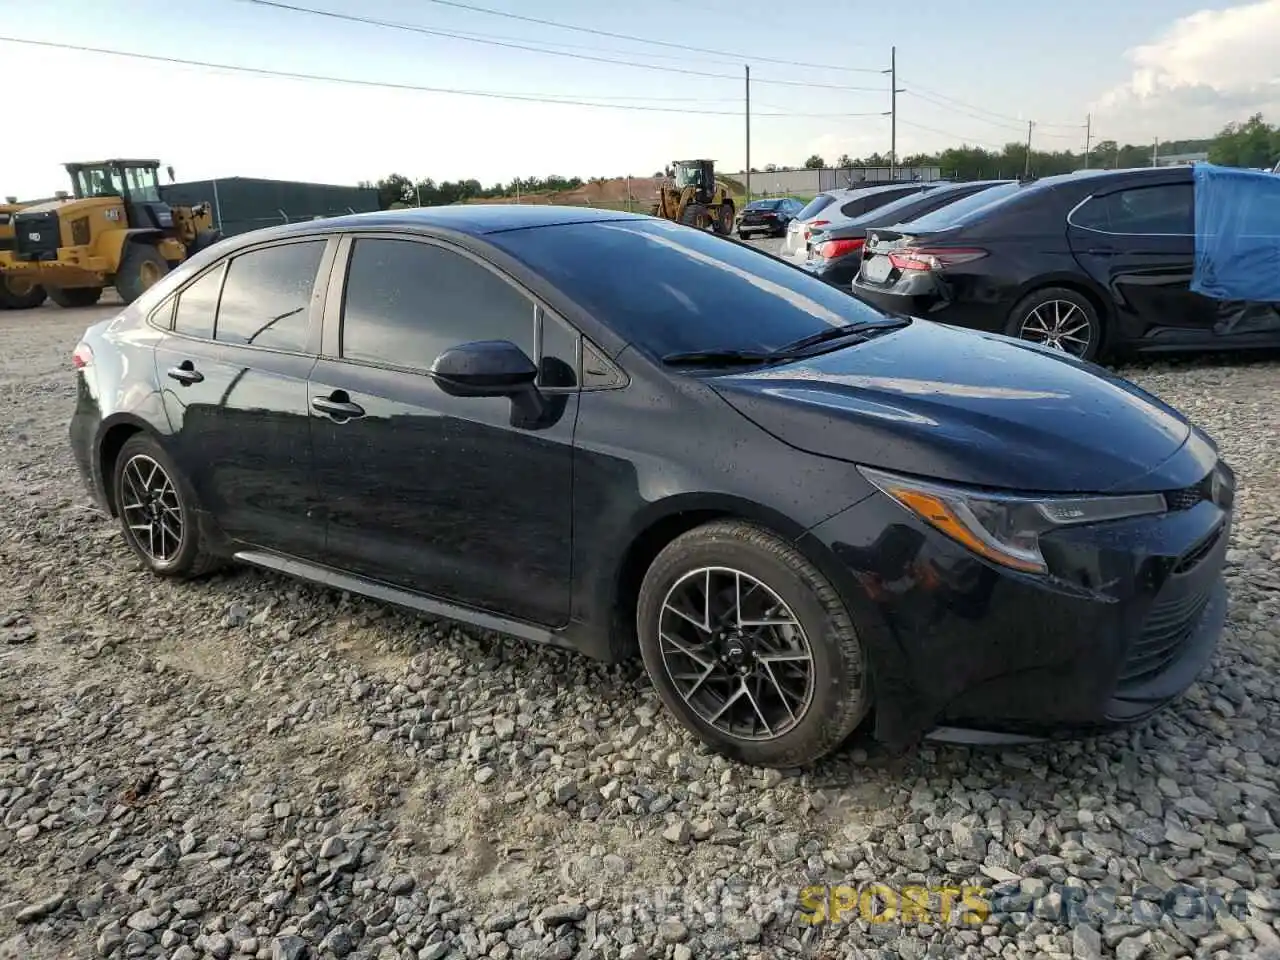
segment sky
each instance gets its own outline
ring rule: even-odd
[[[1030,120],[1034,146],[1083,150],[1088,116],[1092,141],[1144,142],[1206,136],[1257,111],[1280,121],[1280,0],[1206,5],[1207,0],[1004,0],[883,2],[838,0],[803,5],[767,0],[652,0],[626,5],[587,0],[279,0],[289,5],[418,27],[413,31],[343,20],[246,0],[0,0],[0,37],[361,81],[364,85],[277,77],[0,41],[0,74],[6,79],[6,149],[0,157],[0,196],[43,197],[67,186],[63,162],[119,156],[154,158],[174,167],[178,181],[242,175],[346,184],[396,173],[439,180],[475,177],[487,185],[520,176],[648,176],[676,158],[711,157],[725,173],[741,170],[745,161],[744,64],[751,67],[751,164],[797,166],[815,152],[832,163],[842,152],[857,157],[890,149],[890,49],[896,46],[899,156],[965,143],[994,147],[1025,139]],[[693,51],[512,19],[468,7],[705,49]],[[509,94],[524,100],[464,95],[441,90]]]

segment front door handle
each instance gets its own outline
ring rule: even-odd
[[[185,386],[204,381],[204,375],[196,370],[191,360],[184,360],[178,366],[171,368],[167,371],[167,376]]]
[[[351,401],[345,391],[335,391],[328,397],[316,397],[311,400],[311,404],[314,409],[335,419],[344,420],[362,417],[365,413],[365,409],[358,404]]]

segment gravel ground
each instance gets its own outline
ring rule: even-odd
[[[168,584],[138,570],[112,523],[90,509],[67,450],[66,425],[74,394],[70,352],[80,331],[105,309],[0,314],[0,553],[0,960],[88,957],[404,958],[881,957],[1280,957],[1280,829],[1277,653],[1280,648],[1280,416],[1280,360],[1190,362],[1132,367],[1126,373],[1183,409],[1218,437],[1240,476],[1238,523],[1229,557],[1230,625],[1212,668],[1181,702],[1139,729],[1094,740],[1001,751],[928,746],[894,758],[858,738],[839,756],[801,775],[741,768],[709,755],[668,720],[637,666],[607,669],[585,659],[419,617],[254,570],[235,570],[196,584]],[[940,917],[938,895],[927,917],[871,923],[855,909],[828,926],[802,924],[796,890],[812,884],[861,885],[982,887],[1005,900],[1001,914]]]

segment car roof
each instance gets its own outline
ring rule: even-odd
[[[510,230],[587,222],[650,219],[644,215],[585,207],[542,204],[489,204],[477,203],[377,211],[345,215],[272,228],[272,235],[276,237],[327,230],[352,228],[367,229],[443,229],[466,235],[479,236]]]

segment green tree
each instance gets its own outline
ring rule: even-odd
[[[821,155],[813,154],[803,162],[806,169],[821,169],[825,167],[825,163]]]
[[[1256,113],[1243,123],[1232,122],[1226,125],[1215,138],[1209,150],[1209,159],[1212,163],[1230,166],[1253,168],[1272,168],[1280,151],[1280,129],[1266,123],[1261,113]]]

